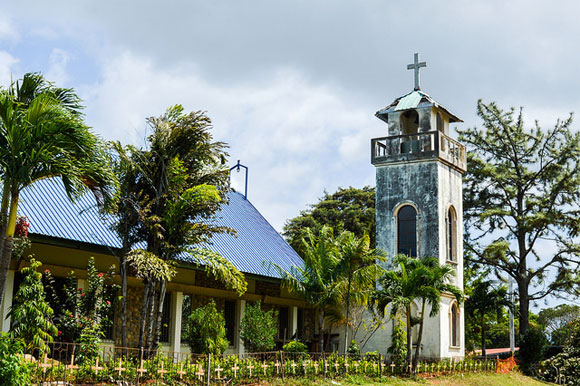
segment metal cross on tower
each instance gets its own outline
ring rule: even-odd
[[[413,69],[414,71],[415,85],[414,90],[420,90],[420,77],[419,72],[420,68],[425,67],[426,67],[426,62],[419,62],[419,54],[415,52],[414,57],[414,63],[410,64],[408,64],[407,69],[409,70]]]

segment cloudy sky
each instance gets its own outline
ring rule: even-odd
[[[73,87],[85,101],[87,122],[104,138],[140,145],[146,135],[145,117],[161,114],[169,105],[182,104],[189,110],[206,110],[214,122],[216,138],[229,143],[232,165],[239,159],[250,168],[249,199],[277,229],[327,191],[332,192],[338,187],[374,185],[374,170],[370,162],[370,138],[386,135],[386,126],[373,116],[376,111],[413,88],[413,72],[405,70],[415,51],[429,64],[422,72],[422,89],[464,120],[466,126],[480,125],[474,109],[479,98],[505,106],[524,106],[530,123],[537,118],[545,127],[579,108],[580,56],[578,49],[580,4],[574,1],[545,2],[535,1],[253,1],[54,1],[5,2],[0,7],[0,83],[4,85],[26,72],[41,72],[59,85]]]

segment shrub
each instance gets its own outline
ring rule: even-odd
[[[114,265],[106,274],[99,272],[95,266],[94,258],[90,257],[87,267],[87,289],[77,288],[77,280],[74,271],[70,272],[65,284],[61,291],[57,288],[54,278],[49,270],[45,270],[44,277],[46,290],[52,305],[57,311],[54,318],[55,323],[61,332],[60,341],[77,342],[81,341],[85,343],[89,340],[96,340],[97,344],[102,336],[104,329],[110,326],[112,322],[110,318],[119,286],[114,283],[113,279]]]
[[[306,353],[308,349],[306,345],[305,344],[301,342],[296,340],[292,340],[284,345],[282,349],[283,349],[284,352],[293,353]]]
[[[292,340],[284,345],[281,349],[286,353],[293,354],[295,359],[297,359],[304,358],[302,359],[308,358],[308,348],[305,344],[301,342],[296,340]]]
[[[25,344],[25,350],[30,353],[35,349],[39,350],[41,354],[50,351],[46,342],[51,342],[58,331],[52,322],[53,310],[45,299],[44,287],[42,283],[42,275],[37,270],[41,263],[32,258],[29,266],[22,269],[23,279],[14,298],[14,302],[9,314],[13,323],[10,333],[12,337],[19,338],[23,340]]]
[[[530,327],[520,339],[520,344],[519,357],[521,361],[521,367],[524,372],[529,374],[533,365],[539,363],[543,358],[544,351],[548,344],[545,334],[539,328],[530,326]]]
[[[407,357],[408,353],[407,342],[407,336],[404,322],[398,317],[395,324],[393,331],[392,338],[392,345],[389,347],[387,352],[392,355],[392,362],[403,369],[407,364]]]
[[[369,352],[365,353],[365,359],[366,361],[375,362],[379,360],[379,355],[378,351],[372,351],[374,352]]]
[[[0,386],[26,385],[30,384],[30,365],[25,361],[23,356],[25,345],[23,341],[18,339],[12,339],[6,334],[0,332]]]
[[[212,298],[207,305],[198,308],[193,311],[189,317],[186,333],[186,339],[190,348],[193,353],[220,355],[227,349],[229,343],[226,337],[225,320],[222,312],[218,312],[216,308],[215,302]]]
[[[558,382],[564,379],[571,385],[580,385],[580,318],[566,325],[571,333],[566,341],[563,352],[545,361],[540,364],[540,374],[543,379],[550,382]],[[565,378],[558,379],[558,375]]]
[[[356,341],[353,339],[347,349],[347,353],[350,355],[351,359],[359,359],[360,357],[360,349]]]
[[[261,305],[259,301],[252,305],[246,306],[245,314],[241,322],[241,337],[248,352],[262,352],[270,350],[275,347],[275,339],[277,332],[277,321],[278,313],[272,310],[265,312],[261,309]]]

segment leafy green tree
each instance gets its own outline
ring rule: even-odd
[[[403,255],[398,255],[393,259],[394,268],[385,272],[378,282],[379,287],[373,295],[374,302],[373,307],[380,315],[384,316],[387,306],[391,306],[391,316],[395,317],[400,310],[406,316],[408,361],[416,368],[419,358],[424,324],[425,308],[427,304],[431,307],[430,316],[434,318],[440,311],[441,294],[445,292],[450,293],[456,298],[458,302],[462,302],[463,296],[460,290],[449,282],[455,273],[454,268],[446,264],[440,265],[438,259],[431,257],[414,258]],[[412,304],[415,300],[419,301],[421,309],[418,321],[419,329],[414,359],[412,352],[412,327],[414,323],[412,313]]]
[[[517,113],[512,109],[504,111],[494,103],[486,104],[479,100],[477,107],[478,114],[483,120],[483,129],[471,128],[459,130],[459,140],[468,146],[467,174],[464,179],[464,214],[466,233],[466,247],[474,263],[489,266],[499,277],[507,275],[517,282],[519,297],[519,331],[522,336],[529,327],[529,303],[542,299],[551,294],[574,291],[578,282],[577,272],[580,267],[580,246],[574,241],[580,230],[580,169],[577,164],[580,157],[580,133],[571,131],[572,116],[562,121],[558,120],[552,129],[544,130],[537,124],[531,129],[525,129],[522,109]],[[551,241],[551,253],[545,248],[538,252],[538,241]]]
[[[287,221],[283,229],[283,235],[291,246],[299,253],[302,246],[302,239],[307,236],[306,228],[311,229],[312,233],[319,234],[321,229],[325,226],[331,227],[338,234],[344,231],[349,231],[362,238],[366,233],[370,239],[370,248],[375,248],[375,187],[366,186],[361,189],[351,187],[347,188],[340,188],[334,193],[330,194],[326,192],[318,203],[311,205],[310,209],[301,212],[299,216]]]
[[[193,311],[189,317],[186,338],[192,353],[203,354],[221,355],[227,348],[229,343],[226,337],[226,333],[225,322],[223,312],[218,312],[214,301],[212,298],[207,305],[198,308]]]
[[[72,89],[59,88],[47,81],[39,74],[28,73],[19,81],[12,83],[9,87],[0,89],[0,177],[3,183],[2,199],[0,209],[0,298],[2,297],[13,248],[20,191],[38,180],[51,177],[61,178],[69,198],[73,199],[89,191],[93,192],[99,204],[109,205],[112,201],[116,190],[116,180],[111,168],[109,157],[100,139],[92,133],[82,120],[80,100]]]
[[[559,306],[544,309],[539,312],[537,321],[539,325],[547,334],[550,338],[552,344],[559,345],[563,345],[572,332],[571,327],[574,320],[580,319],[580,306],[567,304],[560,304]]]
[[[278,331],[277,324],[278,312],[273,310],[265,311],[262,310],[260,301],[247,305],[244,316],[241,322],[241,338],[247,351],[252,352],[265,352],[271,350],[275,347],[275,338]]]
[[[48,352],[49,348],[46,342],[52,342],[58,331],[52,320],[53,314],[53,310],[45,299],[45,293],[42,281],[42,274],[36,270],[41,266],[41,263],[32,258],[29,266],[22,268],[23,279],[14,297],[12,306],[9,313],[12,323],[10,334],[13,338],[23,339],[28,353],[38,350],[42,354]]]
[[[467,314],[473,316],[474,319],[479,321],[479,325],[481,336],[481,343],[482,355],[486,356],[486,317],[494,312],[499,320],[503,313],[504,307],[511,306],[507,298],[507,288],[504,286],[494,288],[489,280],[477,280],[472,286],[465,308]]]

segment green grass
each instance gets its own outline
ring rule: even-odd
[[[285,385],[300,386],[313,385],[330,386],[345,385],[439,385],[444,386],[453,385],[494,386],[498,385],[502,386],[537,385],[546,385],[547,383],[541,382],[516,372],[508,374],[496,374],[492,373],[478,374],[469,374],[448,376],[444,376],[433,378],[422,378],[418,377],[411,379],[403,379],[391,377],[383,377],[381,380],[362,376],[350,376],[334,380],[321,378],[295,378],[277,379],[270,382],[263,382],[259,384],[264,385],[280,386]]]

